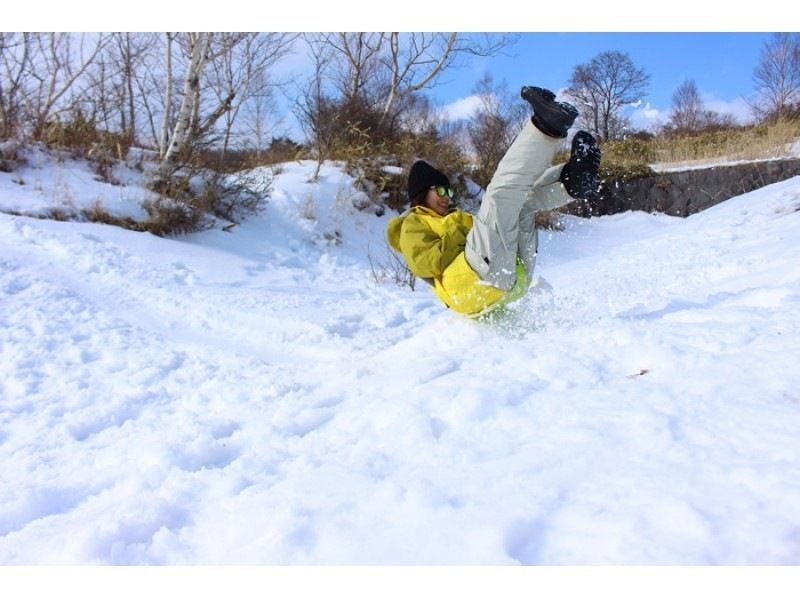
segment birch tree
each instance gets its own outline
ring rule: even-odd
[[[197,143],[231,107],[232,93],[221,99],[209,113],[204,114],[201,110],[204,73],[208,64],[230,49],[232,43],[238,43],[244,34],[229,34],[236,38],[227,37],[228,34],[219,34],[224,37],[216,46],[212,46],[216,34],[209,32],[203,33],[190,33],[171,39],[180,41],[188,58],[188,63],[185,70],[180,103],[174,125],[167,126],[169,140],[164,144],[166,148],[161,159],[156,183],[164,180],[179,164],[179,158],[188,156]],[[172,44],[168,43],[167,59],[169,63],[165,95],[170,96],[172,87]],[[165,102],[165,111],[173,104],[168,96]]]
[[[190,59],[184,78],[182,99],[176,122],[159,167],[157,182],[166,178],[173,170],[178,160],[179,155],[184,154],[191,144],[193,127],[192,119],[196,117],[200,94],[200,80],[204,69],[207,64],[212,33],[187,33],[187,39]]]
[[[169,141],[169,128],[171,121],[173,99],[172,101],[173,83],[173,44],[176,33],[165,32],[164,36],[165,44],[165,58],[166,78],[164,84],[164,100],[160,131],[158,136],[159,158],[163,160],[166,155]]]

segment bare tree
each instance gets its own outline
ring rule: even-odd
[[[677,88],[672,97],[672,105],[670,116],[669,124],[675,131],[685,131],[692,132],[700,130],[704,125],[704,118],[705,108],[696,85],[693,79],[687,79]]]
[[[107,130],[111,129],[114,125],[112,121],[120,112],[119,108],[121,104],[119,87],[113,79],[113,66],[109,56],[110,52],[107,50],[100,53],[93,66],[87,73],[87,77],[93,81],[93,92],[90,97],[85,99],[84,103],[90,107],[90,116],[91,120],[100,124]],[[109,49],[113,44],[109,44]]]
[[[188,64],[185,69],[180,104],[174,124],[169,126],[170,138],[162,157],[156,182],[163,181],[178,164],[181,156],[186,157],[214,132],[215,126],[220,119],[240,106],[239,96],[244,95],[254,79],[252,75],[255,68],[265,68],[283,55],[286,39],[279,33],[277,38],[267,36],[259,38],[253,34],[243,33],[188,33],[174,38],[188,59]],[[165,110],[170,109],[171,103],[172,55],[168,38],[167,58],[169,63],[166,90]],[[259,59],[253,64],[245,64],[254,58],[256,52]],[[212,65],[211,75],[206,75],[207,65]],[[239,48],[246,48],[240,55]]]
[[[142,114],[141,110],[143,102],[141,80],[143,79],[155,46],[155,33],[111,33],[110,41],[99,54],[85,76],[90,83],[81,102],[89,108],[91,121],[102,125],[104,129],[124,133],[131,142],[135,142],[138,136],[137,131]]]
[[[443,34],[439,33],[412,33],[406,44],[401,44],[401,34],[395,31],[389,35],[389,54],[385,63],[390,74],[390,80],[382,114],[384,118],[388,117],[395,103],[401,98],[432,85],[438,76],[454,58],[458,33]]]
[[[243,114],[245,121],[244,132],[248,147],[255,150],[257,160],[261,160],[263,150],[268,146],[268,140],[272,137],[269,133],[270,128],[269,123],[276,111],[273,88],[260,80],[265,75],[257,73],[255,77],[255,88],[259,90],[253,93],[243,107]]]
[[[664,131],[669,134],[690,134],[714,128],[723,128],[735,126],[735,119],[732,115],[719,113],[706,108],[693,79],[688,79],[677,88],[672,97],[672,106],[668,123],[664,126]]]
[[[120,87],[122,91],[123,107],[121,114],[121,130],[127,132],[132,141],[137,139],[137,97],[136,82],[139,70],[154,44],[154,34],[147,34],[125,32],[113,34],[118,59]]]
[[[391,125],[409,103],[408,98],[420,91],[434,87],[444,72],[460,64],[468,57],[495,55],[515,41],[515,36],[448,33],[419,32],[413,33],[387,32],[354,32],[350,33],[321,34],[309,40],[311,45],[322,45],[329,49],[330,76],[345,105],[360,105],[376,112],[380,125]]]
[[[342,32],[340,33],[325,33],[311,38],[311,43],[320,44],[330,47],[331,55],[338,58],[332,64],[332,71],[331,76],[341,95],[348,101],[360,100],[369,101],[374,92],[370,92],[369,85],[375,82],[377,73],[380,68],[380,54],[385,44],[386,34],[373,32]]]
[[[752,105],[756,113],[761,119],[780,119],[800,107],[800,33],[774,33],[762,48],[759,64],[755,69],[753,77],[758,97]]]
[[[110,37],[106,35],[88,34],[79,34],[75,37],[69,33],[32,33],[32,50],[30,76],[31,86],[24,91],[26,104],[32,123],[34,136],[42,136],[49,120],[56,114],[70,107],[63,102],[70,94],[80,97],[85,90],[77,89],[81,82],[85,82],[83,76],[109,41]]]
[[[305,40],[308,45],[313,63],[313,74],[308,80],[298,99],[295,101],[294,110],[300,124],[313,145],[317,160],[317,168],[311,180],[317,180],[323,163],[328,156],[339,124],[336,120],[335,116],[329,108],[331,101],[325,93],[325,83],[328,69],[333,59],[330,47],[315,42],[313,38],[306,36]]]
[[[166,78],[164,85],[164,100],[160,131],[158,139],[159,143],[159,158],[163,160],[167,152],[172,111],[173,83],[173,44],[176,35],[175,33],[165,32],[165,56]]]
[[[290,48],[296,36],[283,33],[247,33],[240,37],[229,34],[221,34],[221,41],[223,48],[227,43],[227,49],[219,53],[219,58],[211,64],[210,73],[211,86],[217,101],[221,104],[230,103],[230,108],[224,114],[224,125],[221,148],[223,158],[230,145],[236,120],[243,105],[253,97],[268,98],[272,84],[268,75],[268,70],[289,53]]]
[[[524,124],[527,114],[526,106],[518,101],[513,101],[505,85],[496,85],[491,74],[485,74],[477,83],[473,91],[481,100],[481,106],[469,121],[467,128],[470,144],[473,148],[477,167],[474,179],[482,187],[486,187],[503,156]]]
[[[31,36],[27,33],[8,33],[0,32],[0,138],[9,137],[22,127],[23,95],[22,88],[26,75],[29,71],[31,50]]]
[[[629,119],[622,113],[625,107],[634,104],[643,99],[649,83],[650,77],[645,71],[635,66],[629,55],[618,51],[607,51],[599,54],[589,62],[575,67],[570,79],[567,94],[578,106],[583,126],[602,140],[614,139],[622,135],[629,124]]]
[[[208,53],[212,36],[212,33],[188,33],[187,38],[190,57],[190,61],[185,73],[182,100],[176,123],[172,132],[170,141],[160,163],[158,175],[161,180],[169,175],[177,162],[179,155],[185,152],[191,145],[193,132],[197,130],[193,125],[193,119],[196,119],[199,100],[200,80],[209,57]]]
[[[388,85],[382,111],[384,120],[392,117],[392,112],[395,105],[405,97],[425,89],[429,89],[435,86],[443,72],[456,65],[458,60],[466,56],[493,56],[513,42],[514,37],[485,35],[483,38],[455,33],[418,33],[402,34],[394,31],[388,35],[388,53],[383,56],[383,63],[388,75]]]
[[[213,91],[213,85],[210,75],[200,77],[198,85],[192,87],[193,98],[190,122],[190,146],[198,142],[211,131],[219,119],[231,111],[236,95],[236,89],[226,89],[215,98],[212,97]],[[205,65],[211,65],[233,51],[245,38],[247,34],[235,32],[233,33],[207,33],[208,44]],[[207,108],[203,101],[203,97],[212,99],[205,104],[215,107],[209,111],[202,108]],[[204,96],[203,91],[207,92]]]

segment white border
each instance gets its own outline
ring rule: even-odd
[[[506,31],[529,32],[555,31],[574,32],[705,32],[747,31],[758,32],[800,30],[800,20],[785,1],[769,0],[759,2],[756,10],[751,4],[673,0],[666,2],[648,2],[644,0],[493,0],[489,2],[410,0],[338,0],[334,2],[319,0],[294,1],[278,0],[227,0],[222,3],[167,3],[162,0],[139,0],[129,3],[112,3],[96,0],[41,0],[33,3],[9,2],[3,9],[3,31],[78,31],[122,30],[135,31],[198,30],[327,31],[388,30],[411,31]]]
[[[800,583],[800,569],[796,567],[314,567],[0,567],[0,582],[7,596],[61,596],[132,598],[167,596],[234,596],[238,598],[253,596],[344,596],[348,598],[375,597],[390,598],[468,596],[515,598],[537,596],[581,596],[625,598],[668,598],[700,596],[768,596],[772,598],[795,596]]]

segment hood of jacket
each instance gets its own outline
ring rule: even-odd
[[[398,252],[402,252],[399,244],[402,225],[406,217],[413,213],[427,216],[435,218],[442,218],[444,217],[433,210],[423,206],[415,206],[408,209],[398,216],[390,219],[387,226],[387,239],[391,247]],[[449,214],[457,210],[452,207],[448,212]]]

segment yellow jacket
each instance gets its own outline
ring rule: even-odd
[[[472,214],[455,209],[442,216],[425,206],[414,206],[410,211],[389,221],[387,229],[387,238],[392,248],[403,254],[412,273],[432,283],[434,292],[445,305],[462,314],[478,314],[504,298],[508,293],[481,280],[467,262],[464,253],[467,233],[472,229]]]

